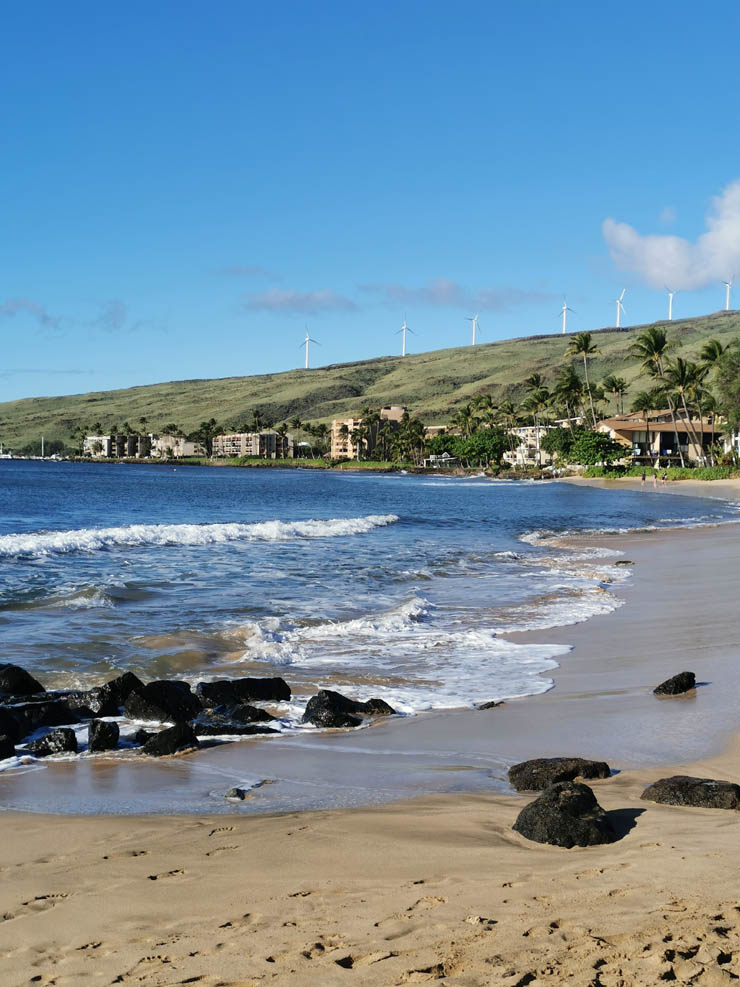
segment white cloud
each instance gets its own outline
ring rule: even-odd
[[[326,311],[351,311],[357,307],[351,299],[329,290],[321,290],[306,292],[273,288],[263,292],[255,292],[248,294],[245,306],[248,310],[259,311],[269,311],[291,313],[314,314]]]
[[[445,307],[479,311],[505,311],[516,305],[536,302],[550,301],[556,296],[540,291],[525,291],[515,288],[503,286],[494,288],[472,290],[459,283],[443,277],[439,277],[430,280],[426,285],[419,288],[409,287],[397,283],[383,284],[373,284],[360,286],[361,291],[378,296],[383,303],[395,305],[417,305],[425,307]]]
[[[607,217],[602,226],[603,234],[614,262],[620,269],[635,272],[649,285],[656,288],[667,286],[675,290],[697,289],[740,272],[740,179],[729,184],[714,200],[706,221],[706,231],[693,242],[681,237],[669,235],[641,235],[631,226]]]

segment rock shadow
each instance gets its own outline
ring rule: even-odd
[[[643,807],[635,809],[625,809],[611,810],[605,813],[619,841],[625,837],[637,824],[637,818],[646,811]]]

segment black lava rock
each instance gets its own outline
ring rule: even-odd
[[[61,728],[53,731],[42,738],[27,745],[26,752],[39,757],[43,757],[61,753],[77,753],[78,747],[74,731],[70,728]]]
[[[154,735],[143,746],[143,753],[154,756],[164,756],[187,750],[193,749],[199,746],[197,738],[191,727],[185,723],[177,723],[177,724]]]
[[[129,718],[151,721],[185,723],[197,716],[202,709],[201,703],[191,691],[189,686],[186,682],[160,680],[132,690],[125,701],[124,710]]]
[[[531,841],[569,848],[576,846],[591,846],[615,842],[617,836],[590,788],[584,784],[567,781],[551,785],[535,800],[522,809],[512,829]]]
[[[643,800],[672,805],[727,809],[740,809],[740,786],[730,782],[686,776],[671,776],[657,781],[646,788],[641,797]]]
[[[276,720],[278,718],[261,708],[246,703],[242,703],[232,706],[218,706],[215,711],[230,718],[236,722],[244,723],[255,722],[268,722]]]
[[[156,732],[148,731],[142,728],[140,728],[129,738],[133,743],[142,746],[146,744],[150,739],[156,736]]]
[[[240,721],[219,711],[222,707],[215,710],[211,709],[205,710],[197,717],[191,721],[191,725],[196,735],[200,736],[269,734],[279,732],[269,727],[248,721]]]
[[[238,787],[234,787],[225,793],[224,798],[232,800],[244,800],[247,798],[248,794],[247,790]]]
[[[4,734],[0,734],[0,761],[15,755],[15,744],[12,738]]]
[[[516,791],[540,791],[558,782],[571,781],[578,777],[589,779],[601,779],[610,777],[610,769],[607,763],[575,757],[557,757],[532,759],[515,765],[510,768],[508,774],[509,783]]]
[[[502,701],[489,701],[478,704],[476,708],[480,710],[484,710],[491,709],[498,707],[505,703]]]
[[[671,696],[683,694],[695,688],[696,685],[695,674],[689,671],[684,671],[670,678],[659,685],[653,690],[654,694],[660,696]]]
[[[21,729],[19,721],[13,714],[12,709],[0,707],[0,734],[5,735],[15,742],[19,741],[23,735]]]
[[[75,710],[84,718],[92,716],[116,716],[132,692],[137,689],[142,690],[146,687],[135,674],[127,672],[103,685],[86,691],[74,691],[65,693],[62,697],[69,707]]]
[[[391,715],[396,712],[384,701],[380,699],[371,699],[366,702],[360,702],[352,700],[332,690],[322,690],[308,701],[303,717],[303,722],[310,722],[317,726],[331,728],[355,727],[361,724],[363,715]]]
[[[0,665],[0,694],[15,697],[24,697],[44,693],[45,689],[33,676],[17,665],[6,663]]]
[[[198,683],[194,689],[203,706],[210,707],[225,705],[233,705],[250,701],[269,701],[278,702],[291,700],[291,690],[282,677],[260,678],[246,677],[232,680],[225,679]]]
[[[10,707],[11,714],[16,718],[21,736],[26,736],[42,726],[57,726],[80,722],[81,717],[78,712],[68,706],[64,699],[50,699],[23,703]]]
[[[96,719],[92,719],[88,728],[88,750],[91,752],[98,752],[115,749],[117,746],[119,738],[119,728],[117,723]]]

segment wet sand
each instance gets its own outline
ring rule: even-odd
[[[626,606],[581,625],[526,634],[532,640],[571,643],[550,693],[488,710],[427,715],[345,735],[313,737],[304,743],[240,744],[161,764],[147,785],[199,762],[224,785],[237,773],[278,778],[225,816],[89,817],[2,814],[0,957],[6,985],[101,983],[244,985],[441,983],[455,985],[584,984],[728,983],[740,974],[740,905],[735,884],[740,817],[735,812],[659,806],[639,800],[646,783],[675,772],[740,781],[740,746],[737,742],[740,628],[735,585],[740,559],[740,527],[728,527],[610,537],[608,543],[634,562],[632,580],[616,589]],[[528,798],[494,790],[507,765],[524,757],[575,754],[608,759],[618,775],[592,785],[623,837],[613,845],[567,851],[530,843],[510,829]],[[359,802],[386,780],[411,774],[422,792],[428,776],[444,777],[451,791],[375,807],[268,815],[282,785],[309,776],[326,792],[346,781]],[[683,668],[695,671],[701,686],[684,699],[656,699],[652,686]],[[109,795],[121,778],[117,772],[102,771]]]

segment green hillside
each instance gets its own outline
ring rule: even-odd
[[[36,398],[0,403],[0,443],[16,449],[41,437],[69,442],[74,427],[99,421],[105,427],[128,420],[136,424],[143,415],[147,420],[147,430],[156,431],[170,421],[189,431],[211,416],[221,422],[246,422],[255,407],[276,423],[296,415],[316,423],[358,413],[363,405],[403,404],[429,424],[446,424],[455,408],[482,393],[491,393],[495,400],[507,396],[517,399],[522,393],[521,382],[535,370],[550,379],[565,362],[566,337],[558,334],[522,338],[398,357],[391,357],[274,374],[207,380],[188,380],[53,398]],[[663,324],[683,355],[695,356],[705,340],[714,336],[725,343],[740,336],[740,311],[721,312],[699,318]],[[644,326],[598,330],[593,334],[600,351],[591,363],[590,377],[595,383],[609,373],[618,373],[632,384],[640,368],[627,352],[634,337]]]

